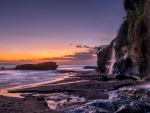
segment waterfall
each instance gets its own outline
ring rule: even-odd
[[[113,74],[113,66],[116,61],[115,52],[114,45],[115,47],[115,42],[114,42],[111,55],[110,64],[108,74]]]
[[[123,57],[123,59],[126,59],[128,56],[128,52],[126,52]]]

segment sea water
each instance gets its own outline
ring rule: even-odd
[[[48,70],[44,71],[28,70],[14,70],[15,65],[6,65],[8,66],[3,66],[6,68],[2,70],[1,68],[0,73],[0,89],[11,88],[19,86],[29,85],[40,84],[52,82],[59,79],[67,77],[71,75],[71,73],[61,73],[58,71],[62,70],[66,70],[81,71],[93,71],[93,69],[84,69],[82,68],[86,65],[62,65],[57,68],[57,70]]]

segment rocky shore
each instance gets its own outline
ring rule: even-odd
[[[100,73],[93,71],[91,72],[70,72],[71,76],[63,80],[52,83],[42,85],[37,87],[33,87],[21,89],[9,89],[9,93],[13,94],[20,93],[23,98],[19,98],[0,96],[0,112],[5,113],[26,113],[30,111],[30,113],[46,113],[44,112],[51,113],[63,112],[68,113],[84,113],[88,111],[89,112],[90,111],[94,113],[100,112],[107,113],[124,113],[124,111],[128,112],[129,113],[146,113],[150,111],[149,106],[150,104],[148,100],[150,98],[149,94],[150,92],[139,88],[140,87],[137,87],[139,83],[141,84],[142,82],[139,82],[133,79],[128,78],[123,80],[119,80],[113,75],[100,74]],[[107,79],[103,79],[103,77],[107,77]],[[146,103],[143,106],[142,102]]]

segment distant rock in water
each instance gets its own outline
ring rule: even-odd
[[[1,67],[2,70],[6,68],[5,67]]]
[[[56,66],[56,62],[43,62],[45,63],[31,64],[27,64],[19,65],[14,68],[17,70],[56,70],[58,66],[57,64]]]
[[[97,66],[86,66],[84,67],[82,68],[84,69],[97,69]]]

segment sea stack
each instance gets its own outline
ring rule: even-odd
[[[1,67],[2,70],[6,68],[5,67]]]
[[[29,64],[17,65],[15,68],[15,70],[56,70],[58,66],[57,64],[56,66],[56,62],[45,62],[43,63],[33,64]]]

